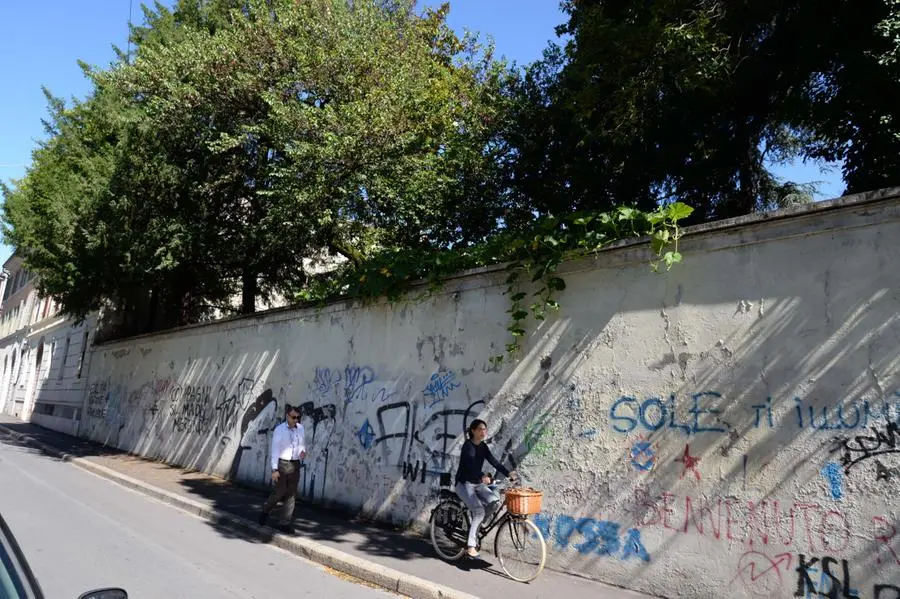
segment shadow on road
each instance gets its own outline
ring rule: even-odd
[[[353,553],[393,558],[406,561],[434,557],[433,549],[425,539],[407,534],[388,526],[351,516],[346,513],[313,505],[298,499],[295,511],[294,535],[302,537]],[[188,476],[179,481],[188,495],[204,499],[213,506],[216,512],[234,514],[255,522],[258,518],[260,506],[266,498],[267,490],[254,489],[204,476],[192,477]],[[222,535],[233,537],[244,537],[222,522],[210,522]],[[279,524],[280,506],[272,512],[270,523],[274,526]],[[480,569],[482,567],[471,564],[465,569]],[[272,529],[273,536],[278,531]]]
[[[83,457],[125,455],[121,450],[105,447],[101,445],[45,429],[29,423],[11,422],[4,420],[0,422],[5,429],[20,435],[25,435],[67,454],[73,457]],[[59,456],[55,453],[28,443],[26,439],[7,434],[0,429],[0,442],[27,449],[29,452],[59,460]]]
[[[261,535],[256,528],[252,534],[236,529],[228,520],[226,515],[238,516],[256,523],[261,504],[266,500],[268,490],[248,487],[202,473],[173,467],[166,464],[132,455],[120,450],[45,429],[37,425],[3,420],[0,424],[7,429],[32,438],[72,457],[86,458],[128,476],[207,505],[219,516],[206,521],[223,537],[257,543],[267,543],[280,533],[276,528],[281,514],[279,505],[272,513],[269,525]],[[384,557],[404,561],[433,560],[438,567],[449,566],[466,572],[480,570],[505,576],[485,559],[461,559],[452,564],[446,564],[439,559],[426,539],[384,524],[365,520],[338,510],[315,506],[298,498],[295,513],[293,536],[306,538],[361,557]],[[27,441],[0,431],[0,443],[20,448],[32,453],[56,460],[60,459],[58,454],[36,446]]]

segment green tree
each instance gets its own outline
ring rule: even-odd
[[[818,20],[808,34],[817,60],[806,81],[796,88],[792,100],[797,108],[796,126],[814,132],[803,151],[807,157],[841,163],[848,194],[900,185],[900,104],[896,100],[900,90],[900,3],[896,0],[872,0],[856,3],[833,0],[819,7]]]
[[[29,264],[68,311],[82,315],[108,299],[134,317],[130,330],[192,322],[240,288],[243,312],[253,311],[257,296],[275,291],[292,294],[308,283],[305,261],[329,250],[359,264],[374,253],[400,248],[443,248],[477,243],[497,230],[505,199],[499,166],[504,149],[497,134],[506,99],[501,90],[508,72],[471,38],[460,39],[445,25],[446,7],[417,16],[412,1],[269,0],[209,3],[181,0],[172,12],[160,5],[148,12],[147,26],[134,30],[135,51],[107,70],[90,71],[96,89],[91,98],[68,109],[55,103],[50,141],[35,153],[33,168],[5,197],[6,239],[27,250]]]
[[[897,7],[895,0],[872,0],[861,4],[835,0],[819,3],[731,0],[624,2],[620,0],[568,0],[562,4],[568,20],[558,31],[567,37],[563,48],[551,48],[518,85],[521,115],[509,139],[517,149],[516,180],[530,196],[534,187],[544,191],[547,211],[561,213],[574,208],[599,208],[634,202],[648,210],[658,203],[682,198],[698,208],[695,219],[721,218],[810,200],[810,186],[774,178],[769,165],[802,157],[844,161],[846,180],[851,191],[882,186],[897,182],[896,109],[890,91],[896,87]],[[553,148],[552,156],[542,156],[542,148]]]

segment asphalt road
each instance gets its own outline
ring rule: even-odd
[[[182,598],[186,599],[277,598],[312,596],[349,598],[399,597],[388,592],[362,586],[330,574],[320,566],[254,540],[224,536],[206,522],[50,457],[29,448],[18,446],[0,434],[0,510],[20,544],[48,599],[76,599],[81,592],[99,587],[116,586],[127,589],[130,599]]]

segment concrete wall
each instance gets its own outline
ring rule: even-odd
[[[320,310],[284,311],[101,346],[93,357],[82,434],[142,454],[259,484],[266,480],[267,443],[286,402],[301,404],[310,449],[301,480],[301,494],[318,502],[339,504],[399,523],[422,522],[434,504],[438,472],[454,471],[463,428],[475,415],[488,420],[491,449],[545,491],[544,511],[536,518],[549,540],[550,567],[670,597],[900,597],[900,521],[896,498],[900,492],[900,434],[900,278],[895,247],[900,235],[900,200],[845,199],[773,218],[750,218],[692,230],[682,243],[686,262],[665,275],[650,272],[644,246],[627,245],[564,267],[563,311],[532,333],[522,361],[495,370],[487,360],[507,342],[502,271],[454,279],[444,292],[418,304],[356,308],[341,303]]]

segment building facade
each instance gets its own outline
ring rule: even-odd
[[[60,307],[52,298],[39,296],[35,276],[24,268],[22,257],[15,253],[5,262],[0,287],[2,302],[0,310],[0,409],[3,413],[62,432],[76,435],[81,417],[86,377],[90,354],[88,350],[96,327],[96,316],[91,316],[80,324],[60,313]]]

